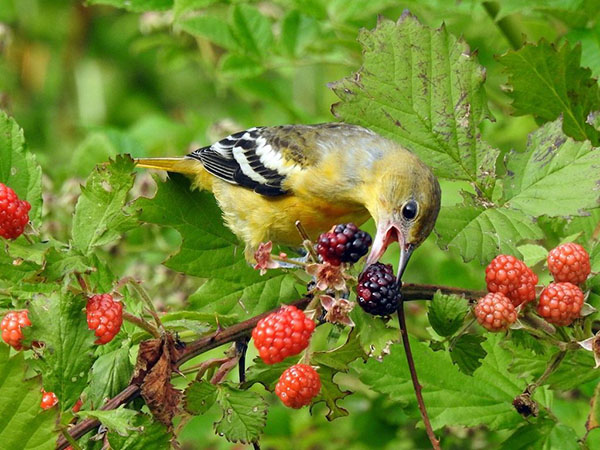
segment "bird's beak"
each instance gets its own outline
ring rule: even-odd
[[[400,257],[398,273],[398,280],[400,280],[414,249],[414,245],[406,243],[404,233],[399,225],[393,222],[387,221],[383,221],[378,225],[377,230],[369,256],[367,258],[365,268],[376,262],[381,258],[390,244],[394,242],[398,242],[400,246]]]

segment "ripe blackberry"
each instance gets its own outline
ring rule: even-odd
[[[511,300],[501,293],[489,293],[478,300],[474,311],[478,322],[485,328],[490,331],[494,332],[506,330],[517,320],[517,314]]]
[[[538,281],[537,275],[520,260],[510,255],[499,255],[490,262],[486,269],[486,283],[489,292],[500,292],[510,299],[515,307],[527,302],[533,301],[536,296],[535,287]]]
[[[22,311],[10,311],[5,315],[0,324],[0,328],[2,335],[2,339],[9,345],[10,345],[17,350],[21,350],[22,346],[21,342],[23,338],[22,329],[24,327],[31,326],[31,323],[28,318],[28,313],[27,309]]]
[[[559,283],[550,283],[541,293],[537,309],[538,314],[543,317],[549,322],[559,326],[565,326],[571,324],[573,320],[579,317],[582,306],[584,302],[584,295],[580,288],[571,283],[565,282]]]
[[[394,275],[392,266],[378,263],[369,266],[359,277],[357,288],[357,296],[359,305],[369,314],[385,316],[394,313],[398,308],[401,296],[400,289],[401,284],[396,279]]]
[[[58,399],[54,393],[52,392],[46,392],[42,387],[41,391],[42,393],[42,397],[41,401],[40,406],[42,409],[47,410],[51,408],[57,404],[58,403]]]
[[[0,236],[9,239],[15,239],[21,235],[29,221],[29,213],[31,206],[27,201],[20,200],[13,189],[0,182]]]
[[[583,283],[587,278],[591,271],[589,254],[581,245],[574,243],[566,243],[558,246],[549,252],[547,259],[548,267],[556,282],[569,282],[575,284]]]
[[[89,298],[86,307],[88,329],[95,330],[95,334],[98,339],[94,342],[101,345],[110,342],[120,330],[122,323],[122,303],[114,300],[110,294],[103,294],[99,295],[95,295]]]
[[[317,243],[317,252],[323,260],[334,265],[339,265],[342,263],[355,263],[363,256],[367,253],[372,241],[371,235],[361,230],[353,223],[335,225],[329,232],[321,234]]]
[[[252,338],[262,360],[267,364],[273,364],[281,361],[290,356],[298,354],[308,346],[312,334],[315,328],[315,323],[304,314],[304,312],[291,305],[284,305],[281,309],[268,315],[259,321],[252,332]]]
[[[321,384],[319,376],[315,369],[309,365],[301,364],[296,364],[284,371],[280,377],[275,389],[276,394],[286,406],[297,409],[302,407],[311,403],[312,399],[317,396],[321,388]]]

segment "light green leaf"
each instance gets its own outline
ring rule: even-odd
[[[254,56],[261,57],[268,53],[273,42],[273,36],[270,21],[264,16],[254,7],[250,5],[242,3],[238,3],[233,7],[232,20],[232,31],[238,42],[245,50],[249,54]]]
[[[41,218],[42,196],[41,176],[42,172],[33,154],[27,150],[23,131],[15,121],[4,112],[0,110],[0,181],[14,190],[20,199],[28,201],[32,207],[29,213],[30,220],[35,224],[39,224]]]
[[[442,248],[455,247],[461,254],[465,262],[476,258],[484,265],[500,253],[510,254],[521,257],[518,247],[524,240],[535,240],[543,238],[543,232],[532,219],[523,213],[514,209],[492,207],[488,208],[472,205],[460,205],[442,208],[435,230],[439,238],[438,243]]]
[[[208,382],[202,380],[200,381],[194,382],[189,385],[185,392],[185,408],[190,414],[199,415],[205,414],[213,405],[216,401],[218,393],[216,386]]]
[[[220,70],[223,75],[229,78],[237,80],[238,79],[242,79],[254,77],[260,75],[265,69],[262,65],[244,55],[234,54],[227,54],[220,60]]]
[[[431,325],[438,335],[445,337],[453,335],[461,326],[464,320],[465,315],[469,310],[468,302],[463,298],[456,296],[443,295],[439,291],[434,294],[433,300],[429,303],[428,312],[428,318]]]
[[[233,387],[227,384],[222,384],[218,386],[218,394],[217,401],[221,407],[223,414],[220,420],[215,423],[215,432],[224,436],[228,441],[244,443],[257,442],[260,435],[266,423],[267,403],[260,395],[254,392],[241,390]]]
[[[91,404],[93,409],[98,409],[103,405],[106,399],[114,396],[127,386],[133,371],[133,367],[129,358],[129,348],[124,346],[112,351],[104,354],[98,357],[92,366],[87,394],[87,399]]]
[[[108,5],[134,12],[141,12],[159,10],[167,10],[173,6],[173,0],[86,0],[86,4],[99,4]]]
[[[72,229],[73,243],[74,248],[80,251],[85,255],[89,255],[94,247],[109,244],[119,239],[124,232],[138,225],[134,212],[126,207],[127,197],[129,191],[133,185],[134,180],[132,175],[134,164],[130,157],[118,156],[113,162],[99,166],[95,170],[88,178],[76,206]]]
[[[434,428],[438,429],[444,426],[475,426],[483,424],[493,430],[510,428],[521,422],[521,418],[512,406],[513,399],[522,392],[524,382],[505,370],[514,355],[500,346],[501,336],[493,335],[482,345],[488,354],[471,377],[463,373],[451,362],[448,354],[444,352],[434,352],[425,344],[411,339],[411,345],[423,390],[424,399]],[[396,344],[391,347],[391,354],[385,357],[382,362],[371,359],[361,369],[360,379],[375,390],[402,404],[415,404],[414,392],[402,345]],[[410,408],[416,414],[417,409]]]
[[[328,412],[326,416],[327,420],[331,421],[337,418],[348,416],[349,412],[336,403],[352,393],[349,391],[342,391],[337,383],[333,381],[334,376],[339,372],[331,367],[324,366],[317,369],[321,383],[321,389],[317,397],[314,398],[311,407],[311,412],[315,405],[320,402],[324,402],[328,408]]]
[[[519,251],[523,257],[523,260],[527,266],[532,267],[544,260],[545,260],[548,254],[548,250],[540,245],[532,244],[525,244],[517,247]]]
[[[600,158],[600,149],[592,147],[588,142],[577,142],[565,136],[561,130],[561,121],[557,120],[544,126],[532,133],[526,151],[522,153],[514,152],[507,156],[507,166],[508,174],[504,183],[504,198],[508,207],[518,209],[533,217],[543,215],[556,216],[582,215],[584,209],[597,207],[600,196],[598,185],[600,178],[597,162]]]
[[[174,0],[174,6],[173,11],[177,20],[182,14],[189,12],[206,8],[206,7],[219,2],[219,0]]]
[[[590,140],[595,146],[600,143],[598,131],[586,121],[589,113],[600,109],[600,95],[596,80],[592,79],[590,70],[580,67],[581,46],[577,45],[572,50],[567,42],[558,48],[542,39],[537,45],[527,44],[516,51],[510,51],[499,58],[500,63],[506,67],[509,74],[509,83],[512,87],[509,93],[513,100],[512,104],[517,115],[531,114],[543,122],[556,120],[560,116],[564,117],[562,127],[565,134],[579,141]]]
[[[122,450],[168,450],[172,448],[170,444],[172,437],[165,426],[158,422],[154,421],[148,416],[144,414],[137,414],[132,418],[131,425],[136,429],[142,429],[142,432],[133,432],[128,434],[128,436],[122,436],[117,433],[108,433],[108,440],[111,448]]]
[[[300,56],[308,46],[313,42],[319,31],[317,23],[313,18],[306,16],[297,10],[291,10],[284,18],[281,25],[281,34],[280,38],[281,44],[287,54],[291,56]]]
[[[45,296],[39,296],[29,303],[29,316],[32,326],[24,329],[26,342],[39,341],[44,343],[43,358],[39,362],[43,370],[44,377],[43,381],[45,390],[54,392],[58,398],[61,406],[74,404],[87,385],[88,373],[94,361],[94,332],[88,329],[84,308],[87,301],[81,296],[76,296],[68,292],[56,292]]]
[[[566,450],[577,450],[581,448],[578,444],[578,436],[572,428],[565,425],[546,420],[541,423],[536,423],[525,425],[520,427],[506,440],[502,443],[501,450],[551,450],[555,449]]]
[[[360,124],[397,141],[416,153],[442,177],[470,181],[476,184],[483,193],[489,193],[494,182],[495,166],[498,151],[482,143],[479,138],[479,125],[488,115],[484,90],[485,71],[478,63],[476,57],[465,43],[449,34],[444,27],[434,30],[422,25],[411,14],[403,14],[397,23],[381,19],[375,31],[361,31],[359,41],[363,49],[363,68],[353,76],[330,85],[341,101],[332,108],[335,115],[348,122]]]
[[[96,410],[92,411],[82,410],[76,414],[83,418],[93,418],[98,420],[111,431],[117,433],[122,436],[128,436],[131,431],[137,431],[141,433],[142,429],[133,425],[134,418],[138,415],[137,411],[130,409],[126,409],[123,404],[116,409],[110,410]]]
[[[366,313],[360,308],[355,307],[349,315],[355,324],[355,328],[358,332],[358,338],[361,345],[366,354],[373,357],[378,357],[386,352],[392,342],[396,342],[400,338],[400,333],[398,327],[389,326],[389,323],[379,318]],[[398,321],[391,321],[393,325]]]
[[[356,329],[352,329],[346,342],[342,345],[340,347],[325,351],[314,352],[311,357],[311,364],[319,366],[326,366],[338,371],[345,371],[349,370],[349,364],[359,358],[366,359],[366,355],[360,343]]]
[[[8,345],[0,344],[0,399],[0,440],[2,448],[11,449],[38,450],[49,450],[54,449],[57,435],[54,431],[57,414],[57,407],[43,412],[40,407],[41,395],[41,383],[39,378],[24,380],[26,370],[23,352],[19,352],[10,358]]]
[[[298,362],[300,357],[298,354],[287,358],[283,361],[273,364],[265,364],[260,357],[256,357],[251,365],[246,372],[246,380],[243,387],[250,386],[256,383],[261,383],[268,391],[274,391],[276,385],[282,373],[288,368]]]
[[[204,15],[186,18],[177,22],[177,26],[184,31],[193,35],[204,38],[225,49],[230,50],[237,50],[240,48],[236,40],[231,31],[229,24],[224,20],[218,17],[209,15]]]

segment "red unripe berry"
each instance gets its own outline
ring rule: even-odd
[[[508,297],[501,293],[488,293],[487,295],[479,299],[474,310],[477,321],[485,328],[490,331],[494,332],[507,330],[517,320],[517,314],[514,306]]]
[[[9,239],[15,239],[22,234],[29,221],[29,213],[31,206],[26,200],[20,200],[12,188],[0,183],[0,236]]]
[[[56,405],[58,403],[58,399],[54,393],[52,392],[47,392],[42,388],[41,393],[42,391],[42,399],[40,405],[41,408],[45,410],[49,409]]]
[[[122,324],[122,303],[114,300],[110,294],[100,294],[89,297],[86,307],[88,329],[95,330],[95,334],[98,339],[94,342],[101,345],[110,342],[119,331]]]
[[[587,278],[591,271],[589,254],[581,245],[574,243],[566,243],[558,246],[549,252],[547,259],[548,267],[556,282],[569,282],[575,284],[583,283]]]
[[[17,350],[21,350],[23,348],[21,343],[23,338],[22,329],[24,327],[31,326],[31,323],[28,318],[28,313],[27,309],[22,311],[11,311],[5,315],[0,324],[0,328],[2,333],[2,339],[9,345],[10,345]]]
[[[550,283],[541,293],[537,309],[539,315],[546,319],[549,322],[559,326],[563,326],[570,325],[574,319],[580,317],[580,312],[584,302],[584,295],[580,288],[571,283],[565,282],[563,283]]]
[[[499,255],[490,262],[486,269],[486,283],[489,292],[500,292],[510,299],[515,307],[527,302],[533,301],[536,296],[535,287],[538,281],[537,275],[520,260],[510,255]]]
[[[280,377],[275,389],[276,394],[286,406],[297,409],[302,407],[311,403],[312,399],[317,396],[321,388],[321,384],[319,376],[313,367],[303,364],[296,364],[285,370]]]
[[[78,399],[74,406],[72,408],[72,412],[75,413],[79,412],[81,408],[83,403],[81,399],[82,398]]]
[[[262,360],[267,364],[273,364],[281,361],[290,356],[295,355],[307,348],[312,334],[315,328],[315,323],[304,314],[304,312],[291,305],[285,305],[279,310],[270,314],[259,321],[252,332],[252,338]]]

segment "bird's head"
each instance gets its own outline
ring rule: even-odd
[[[379,175],[367,188],[367,195],[365,205],[377,223],[377,229],[372,248],[366,262],[367,266],[378,261],[391,243],[398,242],[400,246],[400,259],[397,278],[400,279],[414,249],[420,245],[432,231],[440,209],[441,193],[439,183],[429,168],[412,153],[406,151],[397,156],[378,161],[379,167],[373,172]]]

